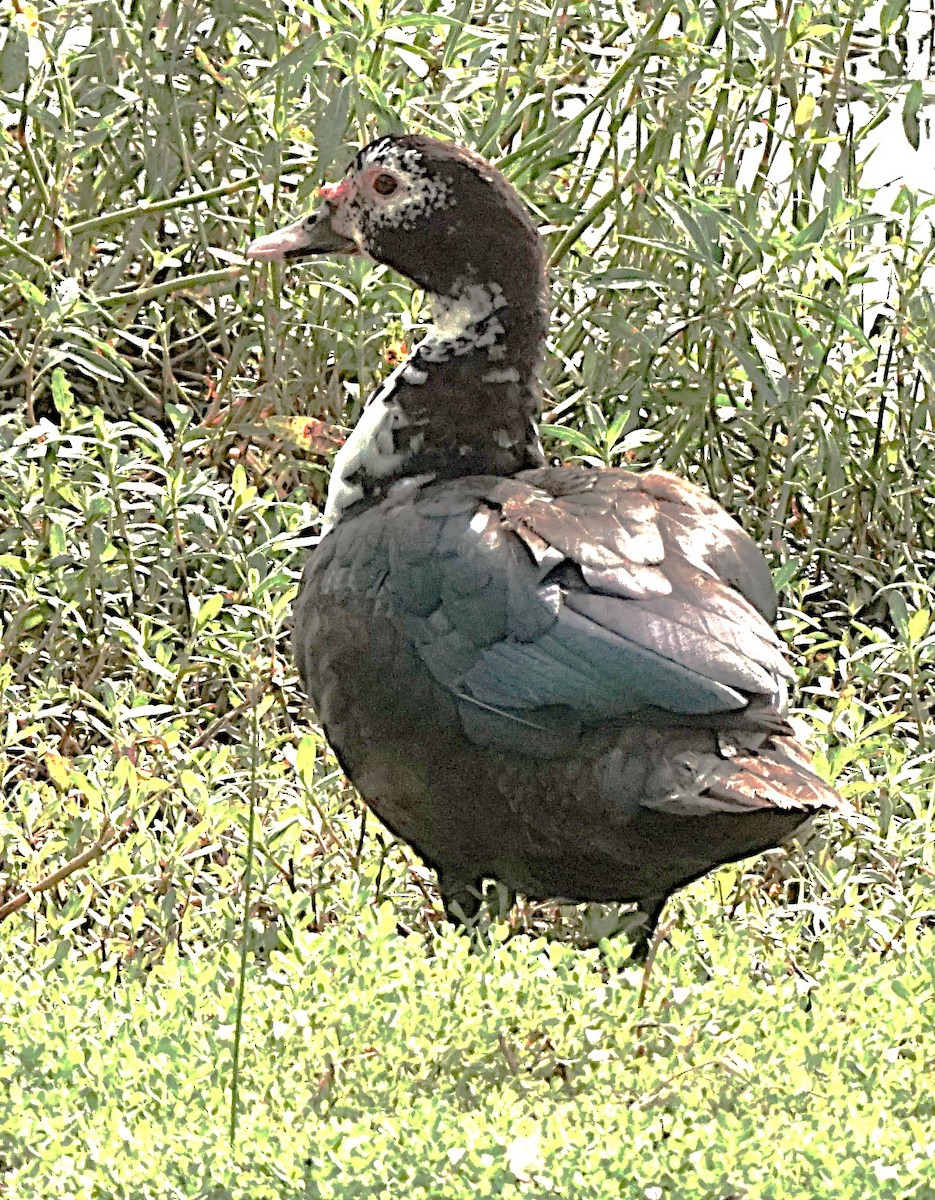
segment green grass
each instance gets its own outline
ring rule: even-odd
[[[1,1027],[19,1046],[0,1063],[7,1104],[0,1114],[0,1153],[10,1168],[13,1195],[80,1195],[161,1198],[279,1197],[584,1197],[873,1197],[921,1200],[932,1196],[933,1099],[920,1083],[931,1069],[933,961],[931,938],[914,939],[867,971],[846,937],[831,931],[798,963],[768,939],[735,931],[697,939],[680,930],[641,1007],[638,971],[602,971],[596,954],[537,939],[516,939],[471,955],[467,941],[450,932],[430,942],[398,936],[394,905],[350,912],[338,929],[302,936],[250,980],[241,1099],[244,1106],[236,1152],[224,1136],[234,1021],[234,954],[218,949],[182,960],[173,951],[141,986],[121,982],[118,973],[70,963],[57,976],[4,982]]]
[[[904,59],[907,10],[739,4],[479,4],[264,6],[180,6],[90,0],[38,9],[13,4],[0,15],[0,1115],[0,1196],[14,1200],[104,1197],[619,1196],[629,1200],[928,1200],[935,1133],[930,1095],[935,853],[933,699],[935,492],[929,202],[902,189],[889,201],[864,183],[863,164],[879,120],[896,113],[911,136],[924,112]],[[361,809],[304,707],[288,646],[289,611],[334,446],[399,339],[413,340],[422,304],[396,276],[363,263],[265,271],[241,261],[246,240],[303,208],[364,139],[404,125],[468,142],[501,163],[536,211],[549,240],[555,313],[545,380],[549,451],[598,463],[662,464],[698,480],[736,514],[769,555],[785,602],[780,623],[800,679],[801,718],[819,768],[849,799],[849,813],[820,823],[811,842],[702,879],[676,899],[648,982],[624,964],[625,946],[604,938],[628,920],[613,908],[522,904],[474,948],[444,929],[430,873]]]

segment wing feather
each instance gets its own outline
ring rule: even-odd
[[[369,531],[366,513],[357,518],[356,559],[340,568],[378,593],[381,610],[401,623],[434,679],[456,700],[466,735],[482,745],[559,754],[587,727],[607,723],[658,722],[666,712],[675,720],[733,723],[756,700],[753,710],[779,719],[787,669],[780,644],[768,621],[775,603],[767,565],[749,538],[717,505],[689,485],[662,474],[563,467],[537,469],[508,479],[472,477],[427,486],[417,498],[384,505]],[[709,804],[746,804],[725,784],[711,791]],[[329,591],[343,588],[334,566]],[[340,524],[326,541],[341,536]]]

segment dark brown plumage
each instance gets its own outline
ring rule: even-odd
[[[738,525],[698,489],[662,473],[545,466],[535,426],[539,397],[535,373],[548,322],[542,249],[525,207],[500,173],[469,152],[424,137],[383,138],[361,151],[342,183],[325,189],[320,213],[252,244],[254,257],[281,258],[324,252],[368,253],[421,283],[433,300],[436,327],[370,400],[355,431],[335,461],[322,539],[308,561],[296,610],[295,647],[303,680],[341,765],[379,817],[436,869],[448,914],[467,920],[476,913],[484,877],[533,897],[636,902],[648,917],[635,951],[643,955],[667,895],[713,868],[774,846],[838,796],[811,771],[784,718],[786,663],[774,632],[775,598],[766,562]]]

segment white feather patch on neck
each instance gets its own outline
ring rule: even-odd
[[[453,296],[430,295],[433,326],[411,355],[386,378],[368,401],[357,424],[334,460],[322,522],[322,535],[327,534],[347,510],[365,496],[365,481],[379,481],[397,473],[404,463],[407,454],[397,452],[394,432],[406,427],[409,422],[404,411],[392,395],[400,382],[410,386],[421,386],[429,380],[430,372],[422,367],[485,348],[491,361],[503,359],[506,349],[502,340],[505,330],[495,314],[508,304],[498,283],[461,285]],[[514,382],[520,377],[514,368],[493,370],[483,379],[487,382]],[[415,429],[408,449],[414,454],[420,447],[420,433]],[[418,482],[425,482],[428,477],[420,476]],[[463,454],[472,448],[464,447]]]
[[[337,454],[333,463],[322,524],[322,535],[329,532],[347,509],[364,497],[363,476],[380,480],[398,470],[404,456],[395,451],[394,431],[405,427],[408,421],[400,405],[391,398],[397,383],[409,364],[407,360],[391,373],[367,402],[355,428]]]
[[[505,332],[503,325],[493,314],[506,306],[507,302],[499,283],[462,285],[452,296],[434,294],[429,299],[433,325],[426,337],[417,347],[419,355],[424,361],[438,362],[476,350],[486,348],[491,359],[501,358],[504,350],[501,340]]]

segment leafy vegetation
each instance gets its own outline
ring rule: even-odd
[[[0,1117],[0,1151],[12,1166],[12,1194],[173,1198],[410,1196],[419,1200],[478,1197],[634,1197],[881,1197],[926,1200],[931,1194],[933,1096],[920,1083],[931,1068],[933,960],[921,943],[875,964],[872,974],[840,937],[804,971],[766,940],[726,929],[705,944],[681,928],[657,970],[651,1004],[641,1008],[637,970],[601,972],[596,954],[540,939],[518,939],[471,954],[466,940],[451,932],[431,944],[398,935],[395,905],[351,907],[327,934],[303,934],[250,983],[240,1134],[233,1152],[224,1134],[234,1025],[230,954],[183,957],[170,949],[142,987],[70,959],[56,974],[4,981],[1,1030],[13,1029],[18,1053],[4,1055],[0,1078],[9,1100]]]
[[[0,1195],[16,1200],[56,1197],[622,1196],[628,1200],[928,1199],[935,1132],[930,1094],[935,762],[931,716],[935,542],[930,201],[904,188],[874,191],[863,166],[887,119],[919,144],[924,92],[907,81],[907,6],[571,3],[292,4],[164,7],[151,0],[82,0],[39,8],[14,0],[0,8],[0,640]],[[382,267],[321,262],[285,273],[243,265],[244,241],[305,206],[363,140],[405,125],[467,142],[501,163],[537,213],[550,242],[555,319],[546,376],[547,443],[554,453],[600,463],[659,463],[696,478],[736,514],[772,557],[815,761],[853,806],[804,846],[719,872],[679,896],[648,980],[624,965],[626,947],[604,938],[627,921],[613,908],[522,904],[473,948],[443,927],[428,872],[364,813],[303,707],[288,647],[289,612],[332,451],[367,393],[420,322],[421,298]]]

